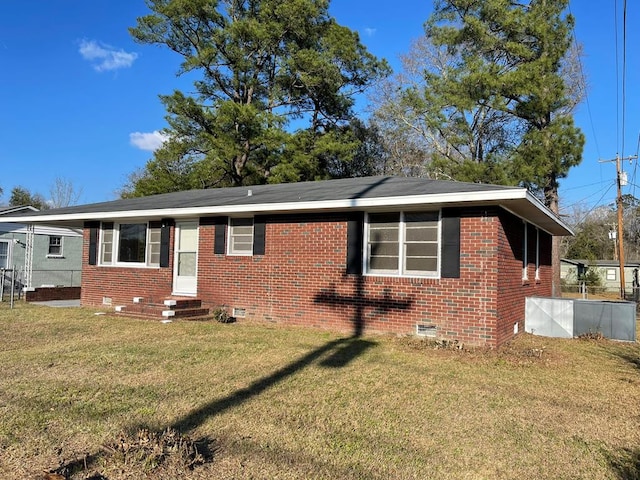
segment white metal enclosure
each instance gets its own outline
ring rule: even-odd
[[[555,298],[530,297],[526,299],[525,316],[525,331],[537,335],[564,338],[571,338],[588,333],[600,333],[607,338],[628,341],[636,341],[636,304],[632,302],[586,300]]]

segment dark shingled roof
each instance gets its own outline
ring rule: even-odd
[[[183,191],[156,195],[47,210],[31,214],[30,216],[104,212],[141,211],[165,209],[216,206],[246,205],[324,201],[451,193],[474,192],[511,189],[516,187],[510,187],[460,182],[442,181],[418,178],[390,177],[362,177],[322,181],[263,185]],[[250,190],[252,195],[247,195]]]
[[[27,213],[12,212],[2,215],[3,219],[35,223],[81,227],[84,220],[97,220],[131,218],[161,219],[165,216],[176,218],[192,218],[196,216],[218,215],[266,212],[313,211],[317,209],[342,209],[361,208],[365,205],[394,208],[402,208],[406,205],[429,205],[435,209],[443,206],[494,205],[502,206],[553,234],[560,235],[572,234],[570,229],[524,189],[516,187],[401,177],[361,177],[355,178],[282,184],[257,185],[240,187],[184,191],[137,198],[126,199]]]

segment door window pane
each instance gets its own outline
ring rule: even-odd
[[[179,232],[179,249],[182,251],[196,251],[197,247],[198,235],[197,228],[180,228]]]
[[[192,252],[179,252],[178,257],[178,275],[183,276],[196,276],[196,253]]]

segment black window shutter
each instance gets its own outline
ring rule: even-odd
[[[160,262],[159,266],[163,268],[169,267],[170,257],[170,236],[171,228],[174,224],[173,219],[166,218],[161,220],[160,225],[160,232],[161,236],[160,241]]]
[[[89,250],[88,261],[89,265],[97,265],[98,238],[99,222],[85,222],[84,227],[89,229]]]
[[[254,219],[254,228],[253,255],[265,255],[265,242],[266,224],[264,216],[256,216]]]
[[[346,270],[347,274],[362,274],[363,239],[363,234],[364,216],[363,212],[356,212],[347,222],[347,261]]]
[[[228,221],[228,217],[217,217],[215,220],[215,226],[214,249],[214,254],[224,254],[225,250],[226,230]]]
[[[451,211],[443,210],[442,215],[442,236],[441,259],[441,278],[460,278],[460,217],[458,211]]]

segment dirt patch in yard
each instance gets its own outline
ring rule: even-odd
[[[62,459],[58,465],[39,476],[37,480],[94,480],[114,478],[182,478],[200,466],[213,461],[213,442],[203,438],[197,441],[170,428],[159,433],[140,428],[135,434],[121,433],[116,440],[103,445],[97,453],[81,455],[69,460]]]
[[[565,362],[565,356],[560,353],[560,349],[553,348],[556,340],[527,334],[520,334],[519,336],[497,348],[481,347],[470,347],[456,341],[426,339],[413,336],[401,337],[396,340],[399,345],[408,350],[421,350],[428,351],[432,355],[450,356],[475,362],[481,361],[498,362],[513,365],[557,365]]]

